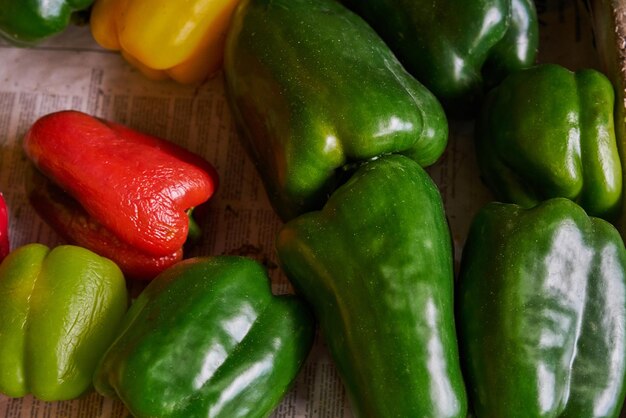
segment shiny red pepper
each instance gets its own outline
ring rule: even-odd
[[[74,201],[49,188],[30,187],[30,199],[41,216],[62,236],[116,261],[128,277],[148,279],[182,257],[182,247],[188,236],[190,220],[187,211],[209,199],[217,187],[217,173],[209,163],[200,157],[168,141],[135,131],[127,127],[74,111],[64,111],[47,115],[36,121],[26,135],[24,142],[25,152],[41,172],[71,197]]]
[[[7,256],[10,250],[8,231],[8,212],[6,204],[4,199],[2,193],[0,193],[0,262]]]

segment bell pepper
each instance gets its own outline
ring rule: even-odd
[[[306,304],[293,295],[273,296],[265,270],[255,261],[241,257],[222,256],[210,258],[197,258],[185,260],[166,270],[150,283],[134,302],[124,319],[123,330],[104,356],[95,374],[94,385],[102,395],[120,398],[136,418],[154,417],[216,417],[266,417],[286,392],[306,358],[312,344],[314,333],[314,319]]]
[[[474,219],[463,254],[458,287],[459,338],[470,402],[478,418],[511,418],[542,417],[549,418],[618,417],[624,399],[626,362],[626,250],[617,230],[606,221],[588,216],[578,205],[565,198],[554,198],[528,210],[514,204],[490,203]]]
[[[77,213],[72,202],[66,211],[77,214],[74,221],[66,214],[62,215],[67,221],[58,221],[59,216],[45,208],[39,212],[43,218],[59,229],[60,234],[69,236],[72,241],[87,245],[94,251],[108,247],[107,255],[124,267],[128,246],[138,253],[157,260],[161,259],[178,260],[189,231],[190,218],[186,212],[207,200],[213,193],[217,185],[217,175],[213,167],[202,158],[168,141],[141,133],[111,122],[104,121],[76,111],[64,111],[47,115],[36,121],[27,133],[24,142],[25,152],[39,170],[74,199],[85,212]],[[141,278],[154,278],[154,271],[126,271],[124,273]],[[171,263],[155,266],[160,272]],[[101,246],[96,243],[98,234],[102,236]],[[116,251],[117,243],[123,243],[123,247]],[[55,205],[64,203],[61,197]]]
[[[364,21],[333,0],[243,0],[237,8],[228,34],[225,55],[226,92],[243,142],[260,173],[271,202],[284,221],[307,211],[321,208],[328,196],[344,176],[344,171],[355,163],[391,153],[401,153],[426,166],[435,162],[446,147],[448,130],[447,122],[441,106],[432,94],[406,72],[386,45]]]
[[[170,254],[162,256],[156,256],[142,252],[120,239],[89,215],[79,203],[36,170],[32,168],[27,174],[26,183],[27,196],[32,206],[42,219],[56,231],[67,241],[82,247],[88,248],[106,258],[113,259],[128,278],[150,280],[170,266],[181,260],[183,255],[182,248]]]
[[[64,31],[69,25],[75,13],[87,9],[95,0],[0,0],[0,36],[17,45],[31,45]]]
[[[617,146],[623,162],[626,161],[626,79],[624,75],[626,70],[626,49],[622,47],[626,38],[626,24],[624,23],[626,15],[626,4],[620,0],[606,0],[602,1],[590,1],[586,3],[590,8],[590,14],[592,19],[594,39],[602,69],[612,82],[614,86],[616,95],[614,115]],[[620,232],[623,238],[626,237],[626,204],[622,204],[619,215],[612,221]],[[622,184],[626,183],[626,170],[622,169]]]
[[[91,388],[93,374],[100,359],[114,338],[127,308],[128,299],[124,277],[118,267],[111,261],[83,248],[74,246],[60,246],[52,249],[40,244],[29,244],[13,251],[0,265],[0,332],[2,342],[0,346],[0,392],[11,397],[21,397],[30,393],[42,400],[49,401],[73,399],[81,395]]]
[[[477,157],[482,177],[499,200],[531,207],[544,200],[554,197],[564,197],[577,201],[590,215],[611,219],[619,207],[622,194],[622,169],[615,135],[613,114],[614,92],[611,82],[599,72],[590,69],[573,72],[554,64],[544,64],[511,75],[488,95],[477,124],[476,143]]]
[[[471,115],[486,90],[497,84],[508,74],[529,66],[534,63],[538,47],[538,21],[533,0],[438,0],[424,1],[402,0],[341,0],[344,4],[364,18],[383,38],[405,66],[413,75],[438,97],[446,109],[456,116]]]
[[[224,41],[231,15],[239,0],[194,0],[181,2],[168,0],[96,0],[91,13],[90,24],[93,37],[104,48],[121,51],[122,55],[148,77],[154,79],[163,79],[170,78],[181,83],[195,83],[203,81],[221,68],[223,56]]]
[[[7,208],[6,203],[1,192],[0,194],[0,262],[8,255],[10,251],[9,232],[9,227],[8,212]]]
[[[455,329],[453,302],[453,268],[451,240],[439,192],[427,173],[414,161],[402,155],[389,155],[365,164],[343,185],[335,191],[321,211],[307,213],[285,224],[278,234],[277,248],[280,264],[298,292],[311,304],[352,403],[352,409],[356,417],[387,418],[425,417],[434,418],[466,417],[466,397],[461,373]]]

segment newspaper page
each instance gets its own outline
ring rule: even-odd
[[[36,214],[28,203],[24,192],[23,179],[29,164],[21,148],[21,140],[32,123],[41,116],[59,110],[74,109],[125,124],[135,129],[173,141],[202,156],[212,163],[220,174],[220,188],[208,206],[208,212],[201,222],[203,233],[200,245],[185,256],[235,254],[255,258],[268,268],[275,294],[292,292],[291,287],[279,268],[274,250],[274,240],[281,223],[271,208],[258,175],[239,142],[224,95],[223,77],[219,75],[200,86],[183,86],[167,81],[150,81],[126,63],[118,53],[104,50],[93,41],[87,27],[72,27],[63,34],[30,49],[18,48],[0,41],[0,189],[4,194],[10,209],[10,231],[12,249],[34,241],[53,246],[61,243],[60,239]],[[441,160],[428,170],[440,189],[452,231],[457,264],[473,215],[492,198],[479,179],[474,153],[472,121],[450,121],[450,136],[448,148]],[[293,387],[271,416],[277,418],[352,418],[348,399],[322,337],[318,335],[312,351]],[[540,62],[559,62],[569,68],[598,67],[587,10],[582,2],[567,0],[536,0],[541,26]],[[130,416],[121,403],[90,392],[80,399],[62,402],[41,402],[30,397],[11,399],[0,395],[0,418],[101,417],[125,418]]]

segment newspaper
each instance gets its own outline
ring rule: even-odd
[[[201,86],[183,86],[167,81],[150,81],[126,63],[119,54],[103,50],[92,39],[87,27],[72,27],[63,34],[31,49],[16,48],[0,41],[0,187],[10,207],[10,229],[12,249],[31,242],[39,242],[52,246],[60,244],[60,238],[40,220],[26,200],[22,182],[29,164],[21,148],[21,139],[31,124],[42,115],[59,110],[74,109],[122,123],[136,129],[171,140],[204,157],[214,165],[220,174],[220,189],[210,203],[204,220],[201,244],[186,256],[236,254],[255,258],[267,267],[275,293],[291,293],[291,287],[279,268],[274,250],[274,240],[281,223],[271,208],[258,175],[239,142],[224,95],[223,77],[219,75]],[[474,154],[472,121],[450,121],[449,147],[440,161],[428,170],[440,188],[452,232],[457,265],[473,215],[492,197],[479,178]],[[272,414],[275,418],[348,418],[352,417],[348,399],[322,337],[318,335],[311,354],[291,390]],[[582,2],[567,0],[537,0],[541,29],[540,62],[559,62],[571,69],[586,67],[599,68],[594,47],[587,9]],[[0,418],[29,417],[121,417],[130,416],[121,403],[90,392],[78,400],[46,403],[27,397],[13,400],[0,395]]]

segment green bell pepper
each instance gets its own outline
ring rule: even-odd
[[[410,72],[440,99],[446,109],[457,115],[474,113],[472,109],[481,99],[484,91],[498,83],[508,74],[533,64],[538,48],[538,21],[533,0],[434,0],[426,1],[404,0],[343,0],[341,1],[368,21],[387,43]]]
[[[611,83],[603,74],[591,69],[572,72],[555,64],[544,64],[511,75],[488,95],[477,124],[476,141],[477,158],[483,179],[499,200],[531,207],[543,200],[554,197],[566,197],[579,203],[592,216],[611,218],[619,207],[622,194],[622,169],[615,136],[613,115],[614,91]]]
[[[52,249],[40,244],[30,244],[12,251],[0,266],[0,392],[11,397],[21,397],[31,393],[37,398],[47,401],[72,399],[81,395],[91,387],[93,374],[101,356],[115,337],[119,325],[127,307],[128,299],[124,278],[118,267],[109,260],[80,247],[70,246],[60,246]]]
[[[447,122],[441,106],[431,93],[407,73],[386,45],[364,21],[333,0],[243,0],[234,14],[226,44],[225,57],[226,91],[242,140],[258,169],[274,207],[284,221],[302,213],[320,208],[344,175],[344,168],[354,163],[390,153],[401,153],[426,166],[435,162],[446,147],[448,130]]]
[[[624,397],[626,342],[626,250],[617,230],[605,221],[587,216],[583,209],[568,199],[554,198],[528,210],[513,204],[491,203],[475,217],[463,254],[459,282],[458,306],[459,336],[466,380],[473,409],[478,418],[581,418],[618,417]]]
[[[67,28],[74,13],[88,8],[95,0],[0,0],[0,36],[18,45],[27,45],[35,43],[61,32]]]
[[[622,0],[610,0],[606,1],[592,1],[586,2],[591,8],[591,15],[593,19],[593,31],[602,70],[605,72],[614,85],[616,96],[616,104],[614,114],[616,136],[618,149],[622,157],[622,161],[626,161],[626,79],[624,75],[624,68],[626,61],[626,50],[623,46],[624,39],[626,39],[626,26],[624,20],[626,5]],[[612,222],[620,232],[623,238],[626,237],[626,205],[624,201],[617,217]],[[622,184],[626,184],[626,170],[622,169]]]
[[[121,398],[134,417],[213,417],[266,417],[282,398],[304,362],[312,344],[314,333],[314,319],[307,306],[295,296],[273,296],[265,270],[255,261],[241,257],[223,257],[187,259],[169,268],[152,281],[133,303],[124,320],[123,330],[103,358],[94,378],[95,388],[105,396]]]
[[[451,239],[438,190],[428,175],[417,163],[401,155],[389,155],[365,164],[333,194],[321,212],[309,212],[285,224],[277,238],[277,249],[281,265],[295,287],[312,305],[348,393],[357,417],[387,418],[428,417],[466,417],[466,397],[460,369],[453,311],[453,269]]]

